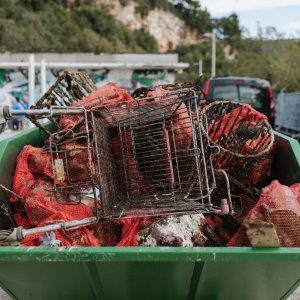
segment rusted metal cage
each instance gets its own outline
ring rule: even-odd
[[[219,208],[212,199],[212,193],[216,186],[215,173],[211,155],[215,152],[206,150],[210,148],[203,138],[203,132],[200,127],[200,110],[198,106],[198,97],[193,89],[177,89],[173,91],[156,92],[149,97],[136,98],[132,100],[123,102],[116,102],[96,107],[89,111],[82,109],[82,113],[73,127],[56,133],[52,134],[49,140],[49,150],[51,155],[55,180],[54,191],[58,193],[66,193],[73,196],[78,195],[75,202],[83,199],[80,195],[89,193],[93,190],[95,201],[99,200],[98,194],[100,191],[101,215],[105,218],[119,218],[153,216],[198,212],[210,213],[219,212]],[[228,199],[230,201],[229,185],[227,185]],[[66,114],[71,113],[66,108]]]
[[[211,194],[215,186],[215,180],[214,171],[209,157],[205,157],[204,152],[197,97],[194,91],[190,89],[178,89],[178,90],[143,98],[138,98],[127,102],[104,106],[92,111],[93,127],[96,144],[96,151],[100,180],[101,200],[104,217],[119,218],[139,216],[154,216],[187,212],[214,212],[217,208],[212,205]],[[192,106],[198,108],[193,111]]]
[[[146,97],[149,92],[153,91],[157,88],[161,88],[167,91],[171,92],[178,91],[184,89],[186,89],[193,90],[195,94],[197,97],[197,101],[198,105],[207,103],[206,102],[206,96],[202,88],[201,87],[200,82],[201,76],[195,83],[193,82],[185,82],[170,84],[160,85],[157,87],[140,87],[133,91],[132,96],[134,98],[141,98]]]
[[[78,101],[89,95],[92,92],[96,90],[96,86],[88,75],[84,72],[72,72],[64,71],[62,75],[60,75],[56,81],[49,89],[32,108],[40,109],[52,106],[70,106],[73,102]]]
[[[75,72],[73,73],[66,71],[61,74],[56,81],[42,97],[37,102],[35,105],[31,106],[31,109],[38,110],[52,107],[53,106],[60,106],[58,107],[70,106],[74,102],[78,101],[84,98],[94,91],[96,90],[96,86],[88,75],[84,72]],[[49,135],[50,133],[38,120],[37,116],[29,116],[30,121]],[[57,126],[56,119],[57,118],[53,118],[52,115],[46,117]]]
[[[207,149],[206,154],[213,156],[213,165],[219,169],[223,169],[234,182],[246,183],[254,169],[259,163],[263,161],[266,156],[270,151],[274,142],[274,135],[272,129],[265,116],[254,110],[251,106],[235,102],[225,101],[218,101],[212,103],[205,107],[201,115],[201,128],[206,141]]]
[[[98,217],[99,187],[98,183],[99,175],[97,160],[95,153],[95,145],[91,131],[91,120],[89,112],[82,108],[70,107],[59,108],[60,116],[72,116],[79,117],[80,121],[70,128],[52,133],[46,143],[45,152],[51,155],[51,160],[53,172],[53,188],[49,190],[55,193],[57,201],[62,204],[78,204],[83,202],[89,206],[93,205],[95,208],[94,212]]]

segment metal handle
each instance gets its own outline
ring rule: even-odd
[[[30,229],[25,229],[21,226],[14,228],[11,230],[0,230],[0,245],[16,245],[26,237],[35,234],[40,233],[51,232],[55,230],[63,229],[67,231],[69,230],[73,230],[94,224],[98,221],[96,217],[85,218],[80,220],[66,221],[57,221],[53,224],[44,226],[42,227],[38,227]]]
[[[60,115],[65,114],[79,114],[83,113],[85,109],[81,107],[65,107],[67,108],[56,106],[52,106],[48,109],[30,109],[16,110],[12,109],[11,110],[9,106],[4,106],[0,111],[0,118],[7,120],[11,119],[12,117],[17,116],[24,115],[28,117],[33,116],[43,118],[51,117]]]

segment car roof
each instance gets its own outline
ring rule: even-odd
[[[229,80],[227,81],[234,80],[241,80],[250,81],[254,81],[262,83],[268,83],[268,80],[259,78],[249,77],[245,77],[231,76],[227,76],[223,77],[215,76],[217,77],[213,77],[209,80],[214,80],[212,81],[219,80]]]

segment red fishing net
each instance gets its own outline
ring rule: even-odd
[[[54,187],[54,179],[50,154],[41,149],[27,145],[20,153],[17,160],[17,165],[13,182],[13,191],[20,195],[21,199],[11,196],[11,201],[16,204],[17,212],[15,216],[17,223],[25,228],[39,227],[60,220],[68,221],[86,218],[93,216],[93,207],[84,204],[68,205],[60,204],[65,201],[66,194],[52,191]],[[60,240],[64,246],[136,246],[136,235],[141,228],[152,223],[155,219],[141,218],[127,219],[114,222],[104,222],[71,231],[55,230],[56,239]],[[267,187],[264,191],[260,200],[247,216],[246,219],[259,218],[263,220],[273,220],[277,226],[283,245],[295,245],[293,238],[287,239],[286,234],[288,229],[284,224],[291,224],[298,230],[298,216],[300,216],[300,206],[298,202],[288,207],[284,193],[288,193],[300,202],[300,186],[290,188],[282,186],[275,182],[271,188]],[[174,137],[167,129],[160,134],[168,135],[166,140],[170,142],[165,145],[166,153],[170,152],[170,148],[174,143],[173,138],[177,139],[175,143],[178,151],[188,151],[192,141],[192,128],[186,105],[182,102],[171,119],[178,134]],[[95,108],[105,104],[117,105],[122,102],[132,100],[131,96],[124,90],[119,88],[113,83],[109,83],[82,100],[73,104],[73,106],[89,109]],[[83,181],[89,174],[85,171],[88,160],[86,152],[75,148],[68,152],[68,157],[70,174],[74,180]],[[119,189],[126,191],[120,135],[116,134],[111,140],[112,150],[116,164],[116,168],[123,172],[116,172]],[[220,124],[214,128],[215,135],[213,140],[217,141],[225,126],[239,118],[236,126],[248,117],[254,125],[258,118],[263,118],[260,114],[251,110],[249,114],[231,114],[231,117],[225,115]],[[137,196],[144,189],[148,188],[146,180],[138,168],[131,167],[129,171],[132,179],[131,186],[133,196]],[[68,130],[83,119],[83,115],[67,115],[59,117],[59,125],[61,130]],[[270,158],[257,167],[251,176],[251,183],[257,183],[269,171],[272,159],[271,153]],[[249,244],[244,232],[241,228],[234,237],[229,241],[228,245],[240,246]],[[133,166],[138,164],[132,155],[130,131],[123,131],[121,138],[128,140],[128,159],[126,163]],[[229,239],[229,235],[216,220],[211,220],[222,239],[227,242]],[[43,234],[28,236],[21,244],[28,246],[38,244],[38,240]],[[242,150],[243,154],[252,153],[256,143],[260,142],[261,137],[259,135],[255,140],[245,146]],[[155,97],[151,101],[169,92],[161,88],[157,89],[148,93],[147,97]],[[166,170],[172,174],[172,164],[166,154],[163,158]],[[67,142],[64,147],[74,147],[74,142],[70,146]],[[283,223],[279,220],[287,220],[291,223]],[[278,190],[281,196],[277,199]],[[83,145],[78,144],[78,149]],[[283,200],[284,205],[280,206]],[[268,208],[266,213],[266,204]],[[264,204],[264,208],[260,207]]]
[[[137,196],[142,193],[145,187],[145,183],[143,175],[141,171],[139,171],[138,162],[134,158],[132,148],[132,137],[130,131],[125,131],[120,134],[116,135],[112,140],[112,147],[116,165],[117,173],[116,172],[117,178],[117,182],[119,187],[118,189],[121,196],[125,196],[127,187],[124,169],[125,170],[126,166],[124,166],[124,162],[122,154],[122,140],[125,141],[127,149],[127,159],[125,163],[128,166],[130,174],[130,183],[132,196]]]
[[[92,93],[82,100],[72,104],[73,107],[82,107],[88,110],[97,107],[101,105],[110,104],[116,104],[131,100],[132,98],[125,89],[120,88],[114,83],[109,83],[101,87]],[[59,127],[62,129],[68,129],[72,127],[80,121],[84,117],[80,115],[67,115],[65,116],[61,116],[59,122]]]
[[[92,209],[83,204],[73,205],[65,205],[59,204],[57,198],[64,197],[63,195],[54,193],[50,191],[53,187],[53,179],[50,155],[45,153],[39,148],[35,148],[27,144],[18,156],[15,174],[13,181],[13,191],[22,197],[17,204],[18,210],[16,214],[16,220],[19,225],[26,228],[43,226],[51,221],[60,220],[68,221],[81,219],[93,216]],[[73,231],[66,232],[64,231],[55,231],[56,237],[62,241],[63,245],[68,246],[82,245],[85,246],[96,246],[100,244],[87,227]],[[24,245],[37,245],[37,237],[44,235],[39,234],[27,237],[22,243]],[[13,203],[18,200],[14,196],[10,198]]]
[[[59,204],[65,201],[66,194],[57,192],[53,194],[54,183],[54,179],[50,154],[45,152],[40,148],[35,148],[29,145],[24,147],[17,159],[17,164],[13,181],[13,191],[21,196],[21,200],[11,196],[11,201],[16,204],[17,212],[15,216],[18,225],[28,228],[43,226],[59,220],[67,221],[83,219],[93,216],[92,208],[84,204],[69,205]],[[132,246],[136,245],[135,237],[140,227],[140,223],[147,221],[138,218],[112,222],[101,222],[96,225],[91,225],[87,227],[69,231],[59,230],[55,230],[56,238],[61,241],[64,246],[110,246],[114,245],[123,246]],[[132,100],[131,96],[124,90],[119,88],[114,83],[109,83],[82,100],[73,104],[73,106],[81,106],[87,109],[91,109],[100,105],[117,103]],[[88,175],[85,168],[87,161],[87,156],[85,151],[75,149],[73,142],[71,146],[68,143],[63,146],[67,148],[70,146],[72,151],[68,151],[68,168],[74,181],[77,179],[81,181]],[[67,130],[75,125],[83,118],[82,115],[66,115],[60,117],[59,124],[61,130]],[[113,151],[117,162],[121,163],[121,147],[119,139],[117,135],[112,141]],[[38,234],[27,237],[21,244],[27,246],[38,245],[38,238],[43,236],[43,234]],[[137,174],[135,169],[129,170],[137,181],[141,181],[143,174]],[[124,182],[123,178],[118,182]],[[120,164],[119,169],[123,168]]]
[[[174,138],[170,129],[168,133],[170,140],[170,144],[173,145],[175,141],[175,143],[178,151],[190,150],[192,139],[193,134],[192,130],[192,126],[189,114],[188,115],[188,110],[185,103],[181,103],[178,107],[178,102],[172,107],[175,112],[172,116],[171,121],[173,126],[173,130],[177,133],[174,137],[176,141],[171,140]],[[170,92],[160,87],[157,87],[155,90],[151,91],[147,94],[147,97],[163,97],[165,102],[169,101],[174,100],[174,96],[170,95],[165,95]],[[152,101],[156,98],[152,99]]]
[[[116,246],[137,246],[137,233],[141,230],[145,228],[153,223],[159,219],[157,218],[149,218],[145,217],[147,218],[139,218],[125,219],[116,221],[116,223],[122,225],[122,235],[121,239],[117,244]]]
[[[117,221],[118,223],[122,225],[122,237],[121,239],[116,246],[137,246],[137,242],[136,237],[137,234],[140,229],[140,227],[142,220],[141,218],[136,218],[132,219],[126,219]]]
[[[300,184],[296,184],[289,187],[281,184],[275,180],[268,186],[263,189],[259,200],[247,215],[244,220],[247,221],[259,220],[273,223],[275,227],[281,246],[286,247],[299,247],[300,245]],[[245,229],[242,225],[230,240],[227,246],[250,246]]]
[[[225,135],[229,134],[233,129],[238,127],[242,123],[247,121],[248,125],[254,125],[258,123],[262,119],[268,120],[264,114],[262,114],[257,111],[251,106],[247,104],[243,104],[242,107],[238,107],[232,110],[232,112],[228,113],[223,116],[221,121],[215,123],[209,126],[209,132],[214,134],[210,137],[215,141],[217,141]]]

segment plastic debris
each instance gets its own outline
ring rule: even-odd
[[[295,184],[289,187],[281,184],[275,179],[271,184],[263,189],[259,200],[246,216],[244,220],[245,222],[254,221],[261,221],[273,223],[281,246],[284,247],[300,247],[300,238],[299,234],[300,228],[300,184]],[[230,240],[227,246],[250,246],[249,240],[245,231],[245,227],[243,225]]]
[[[172,85],[137,90],[132,95],[111,82],[97,90],[86,74],[75,74],[65,73],[33,108],[39,113],[34,118],[34,110],[29,113],[31,120],[50,135],[43,148],[36,148],[28,145],[19,153],[13,184],[11,202],[15,207],[15,221],[26,230],[38,229],[51,224],[94,218],[94,222],[67,230],[60,226],[48,232],[38,231],[19,240],[23,246],[178,246],[186,247],[231,245],[236,246],[249,245],[243,222],[265,222],[267,230],[274,226],[280,244],[286,246],[300,245],[296,232],[300,227],[298,219],[300,215],[299,186],[283,188],[277,181],[264,189],[258,202],[259,190],[252,188],[265,182],[269,177],[275,148],[273,132],[265,116],[256,111],[250,105],[225,101],[213,103],[204,108],[197,105],[201,95],[188,85]],[[46,116],[50,108],[49,119],[59,128],[53,133],[36,121]],[[65,79],[70,88],[66,98],[61,86]],[[58,108],[50,105],[59,103],[69,106]]]

